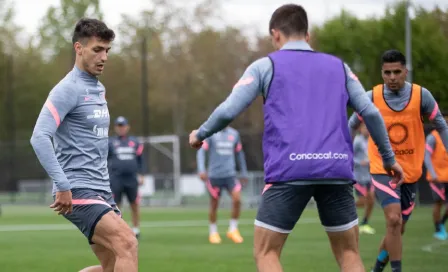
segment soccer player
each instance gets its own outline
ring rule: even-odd
[[[84,234],[101,265],[90,268],[84,271],[97,271],[134,272],[138,270],[137,240],[131,229],[121,217],[120,212],[112,198],[107,165],[108,143],[108,134],[110,119],[105,94],[105,88],[97,79],[102,73],[108,58],[108,53],[115,36],[114,31],[108,28],[104,22],[95,19],[83,18],[76,23],[72,39],[76,55],[74,68],[52,89],[38,117],[31,139],[31,143],[41,164],[52,180],[54,201],[50,208],[70,221]]]
[[[432,191],[434,201],[433,212],[433,217],[435,228],[434,237],[439,240],[447,240],[447,233],[445,228],[445,224],[448,219],[448,205],[442,220],[440,217],[441,211],[444,203],[447,203],[448,197],[448,155],[440,135],[437,130],[433,130],[426,138],[426,149],[424,162],[427,170],[427,182],[428,180]]]
[[[118,207],[121,207],[122,194],[125,194],[130,204],[133,227],[133,231],[138,239],[140,235],[139,223],[140,225],[139,206],[139,195],[138,193],[139,185],[143,185],[144,162],[143,155],[144,146],[140,143],[136,137],[128,136],[130,127],[126,118],[120,115],[115,121],[115,128],[116,136],[110,138],[109,142],[108,165],[110,176],[111,187],[114,198],[114,200]]]
[[[392,147],[399,163],[403,168],[405,175],[404,185],[398,187],[391,183],[391,177],[383,168],[380,154],[376,150],[375,143],[369,138],[368,149],[370,164],[370,171],[377,198],[383,208],[386,221],[386,236],[381,242],[379,254],[373,271],[378,272],[383,271],[388,261],[391,260],[391,267],[394,272],[401,271],[402,247],[402,235],[405,229],[405,225],[413,211],[417,187],[416,183],[421,176],[425,150],[425,139],[422,116],[428,116],[442,137],[443,144],[446,148],[448,141],[448,128],[445,121],[438,108],[436,101],[428,90],[416,84],[406,82],[407,73],[405,56],[397,50],[387,50],[382,57],[382,76],[385,84],[379,84],[369,91],[368,95],[380,112],[385,122]],[[353,131],[358,127],[361,121],[354,112],[349,121],[349,125]]]
[[[312,196],[316,200],[321,222],[328,235],[334,254],[341,271],[360,272],[365,271],[359,254],[358,241],[358,218],[353,193],[353,149],[352,140],[347,123],[347,105],[351,105],[364,119],[371,135],[377,144],[383,159],[385,168],[396,176],[393,182],[398,184],[402,182],[402,168],[397,164],[389,142],[383,120],[377,110],[367,96],[362,86],[350,69],[342,60],[331,55],[313,51],[308,44],[309,38],[307,13],[301,5],[289,4],[280,7],[273,13],[269,25],[269,31],[273,45],[277,51],[252,63],[247,69],[229,96],[212,114],[204,124],[190,134],[190,145],[194,148],[199,148],[207,138],[224,128],[260,95],[264,98],[264,129],[263,142],[265,185],[255,222],[254,243],[254,254],[259,272],[281,272],[280,255],[285,242]]]
[[[247,170],[245,158],[239,134],[236,130],[230,127],[227,127],[204,141],[202,148],[197,153],[197,161],[199,176],[205,183],[210,195],[209,228],[209,242],[213,244],[218,244],[222,242],[217,227],[217,210],[221,194],[223,190],[227,190],[232,199],[232,212],[227,237],[235,243],[242,243],[243,240],[238,229],[238,220],[240,215],[241,197],[241,184],[237,177],[235,158],[237,156],[242,176],[241,180],[243,184],[247,182]],[[208,169],[207,171],[205,165],[206,157],[206,151],[208,154]]]
[[[364,123],[359,127],[359,133],[355,136],[353,145],[354,151],[354,173],[357,183],[354,185],[357,196],[358,196],[357,207],[365,207],[365,215],[362,222],[359,227],[360,233],[375,234],[375,230],[367,223],[370,217],[375,203],[374,188],[371,183],[371,179],[369,171],[369,163],[367,151],[367,146],[369,135],[369,133]]]

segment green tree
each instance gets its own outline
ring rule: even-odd
[[[370,90],[373,86],[382,82],[381,75],[381,56],[384,51],[390,49],[396,49],[405,52],[405,2],[400,2],[386,8],[384,17],[361,20],[344,11],[338,16],[328,21],[321,27],[314,28],[312,32],[314,37],[313,44],[318,50],[339,56],[351,66],[367,89]],[[447,23],[443,24],[446,14],[440,10],[429,12],[416,6],[416,16],[412,20],[412,43],[413,81],[429,89],[437,99],[441,108],[448,108],[448,84],[444,79],[444,75],[448,72],[448,68],[445,64],[448,60],[448,40],[445,32]]]

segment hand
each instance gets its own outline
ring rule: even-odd
[[[198,130],[193,130],[190,134],[189,139],[189,143],[191,147],[197,149],[201,148],[201,147],[203,143],[202,141],[198,140],[197,135]]]
[[[384,168],[391,177],[392,175],[392,179],[390,183],[391,187],[394,189],[402,184],[404,180],[404,173],[402,168],[398,163],[394,163],[392,166],[388,166]]]
[[[208,180],[208,176],[206,172],[203,172],[199,174],[200,179],[205,182]]]
[[[143,175],[139,175],[137,176],[138,180],[138,185],[140,186],[144,185],[144,176]]]
[[[248,182],[248,178],[244,177],[246,178],[240,178],[239,180],[241,184],[241,185],[245,186]]]
[[[369,165],[369,161],[365,160],[363,161],[361,161],[360,165],[363,166],[365,166]]]
[[[72,194],[71,190],[67,190],[69,191],[56,192],[55,202],[49,206],[52,208],[60,215],[63,214],[69,214],[73,211],[72,200]]]

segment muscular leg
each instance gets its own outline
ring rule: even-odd
[[[394,261],[401,261],[402,255],[402,232],[404,231],[402,218],[401,211],[401,203],[392,203],[384,207],[384,213],[386,220],[386,235],[383,239],[380,245],[379,254],[376,265],[374,271],[379,272],[383,271],[384,268],[389,260]]]
[[[217,211],[219,204],[219,200],[220,199],[211,197],[210,199],[209,214],[209,220],[210,224],[216,224],[217,220]]]
[[[136,202],[134,202],[130,204],[131,208],[132,219],[133,227],[135,228],[139,228],[140,223],[140,219],[139,204]]]
[[[331,245],[333,253],[342,272],[365,272],[364,266],[360,257],[358,244],[359,242],[359,233],[358,226],[355,226],[350,229],[345,231],[337,232],[327,232]]]
[[[280,233],[267,229],[255,225],[254,240],[254,256],[258,272],[284,272],[280,263],[280,256],[285,242],[289,234],[284,233]]]
[[[359,208],[361,208],[365,206],[366,202],[366,198],[364,196],[360,196],[357,201],[356,203],[356,207]]]
[[[133,227],[133,231],[137,238],[139,238],[140,234],[140,228],[139,230],[140,220],[139,198],[138,191],[138,185],[137,180],[133,180],[128,184],[126,185],[124,189],[131,208],[131,214]]]
[[[123,220],[112,211],[110,211],[102,217],[96,225],[92,239],[94,243],[112,252],[115,257],[115,263],[112,271],[117,272],[134,272],[138,271],[138,243],[134,234],[124,220]],[[100,256],[106,256],[108,253],[100,254]],[[99,253],[103,249],[99,246]]]
[[[115,257],[113,252],[102,246],[101,245],[93,244],[91,247],[101,264],[101,265],[87,267],[80,271],[81,272],[114,272],[115,261]]]
[[[374,192],[369,192],[367,196],[366,201],[365,218],[369,220],[372,213],[374,207],[375,201],[375,199]]]
[[[235,220],[238,220],[240,216],[241,204],[241,194],[239,190],[234,190],[231,192],[232,204],[232,209],[231,218]]]
[[[433,215],[433,220],[436,230],[436,232],[440,231],[441,216],[441,212],[443,204],[443,202],[441,201],[436,201],[433,206],[433,212],[432,217]]]

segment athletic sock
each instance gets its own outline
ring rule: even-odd
[[[435,228],[436,232],[442,231],[441,230],[440,225],[441,223],[440,222],[436,222],[435,224]]]
[[[238,229],[238,219],[231,219],[230,222],[229,227],[229,231],[232,232]]]
[[[399,272],[403,271],[401,269],[401,260],[397,260],[399,261],[393,261],[389,262],[391,263],[392,272]]]
[[[365,216],[361,224],[362,225],[367,225],[368,223],[368,218],[366,217]]]
[[[383,271],[387,264],[386,261],[388,256],[388,252],[386,250],[382,250],[378,256],[376,262],[375,266],[373,270],[373,272],[383,272]]]
[[[209,232],[210,234],[217,233],[218,231],[217,224],[215,223],[211,223],[209,226]]]
[[[446,221],[447,223],[448,217],[448,212],[446,212],[442,219],[441,223],[444,225],[445,225]]]

